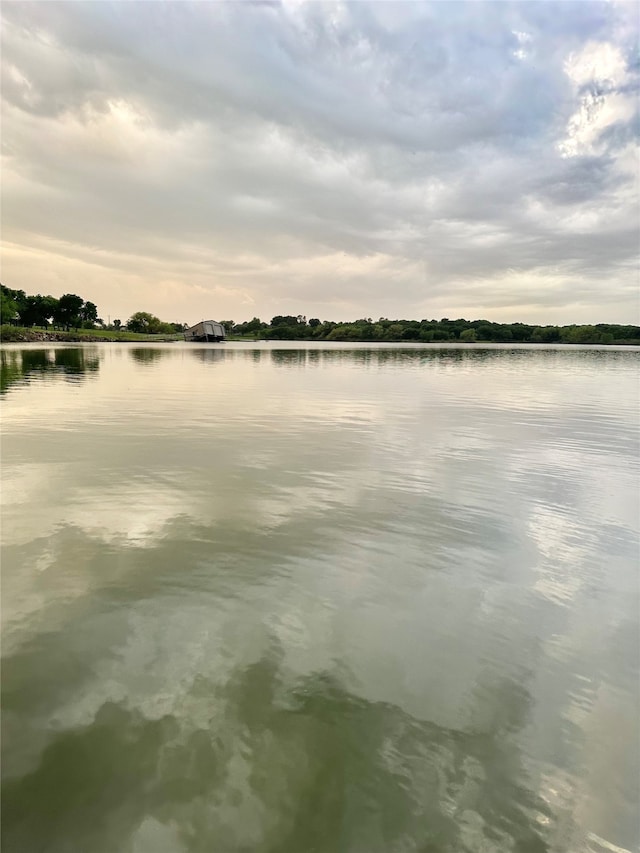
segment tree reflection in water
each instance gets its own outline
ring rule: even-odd
[[[57,376],[66,381],[76,382],[85,380],[89,374],[95,374],[99,371],[100,361],[97,348],[64,348],[33,348],[0,350],[0,393],[5,393],[15,384],[24,385],[45,375],[48,377]]]

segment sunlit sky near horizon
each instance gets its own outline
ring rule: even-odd
[[[146,309],[169,321],[194,322],[204,317],[239,320],[293,313],[324,319],[461,317],[542,323],[639,322],[638,228],[640,219],[638,5],[624,2],[356,2],[352,3],[10,2],[2,3],[2,283],[32,293],[76,293],[95,302],[105,321]]]

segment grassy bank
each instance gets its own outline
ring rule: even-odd
[[[139,342],[158,343],[184,341],[183,335],[179,333],[173,335],[161,334],[143,334],[126,331],[95,329],[82,329],[68,332],[37,327],[20,327],[3,324],[0,328],[0,343],[25,342]],[[416,337],[409,337],[398,340],[382,340],[365,336],[334,335],[327,337],[300,336],[293,338],[283,337],[287,341],[295,340],[300,343],[307,342],[325,342],[400,343],[408,344],[429,342]],[[581,341],[563,340],[548,342],[556,344],[572,343],[640,346],[640,338],[603,339]],[[238,342],[253,343],[267,340],[277,344],[282,338],[262,332],[244,335],[228,334],[226,340],[230,342]],[[496,341],[481,340],[473,341],[453,337],[447,340],[437,341],[442,345],[462,343],[544,343],[540,340]]]
[[[15,342],[153,342],[157,343],[179,341],[183,340],[183,334],[167,335],[156,335],[140,334],[127,331],[123,331],[96,329],[87,329],[73,330],[69,332],[35,327],[28,328],[9,325],[1,325],[0,330],[0,342],[4,343]]]

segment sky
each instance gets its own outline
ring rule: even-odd
[[[627,2],[307,2],[6,2],[2,3],[2,283],[11,288],[57,296],[70,291],[96,303],[105,322],[144,309],[168,321],[194,323],[203,318],[240,321],[291,313],[331,320],[369,318],[485,318],[504,323],[640,322],[638,243],[640,218],[638,6]]]

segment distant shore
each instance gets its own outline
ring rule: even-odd
[[[185,339],[182,334],[171,335],[134,333],[126,330],[120,331],[96,329],[88,329],[69,331],[2,325],[0,329],[0,344],[19,343],[152,343],[159,344],[181,342]],[[286,343],[355,343],[416,344],[430,343],[445,346],[453,344],[474,344],[478,345],[496,343],[537,345],[546,343],[560,346],[580,343],[591,346],[640,346],[640,339],[618,339],[603,341],[495,341],[454,339],[437,341],[427,341],[407,338],[400,340],[372,340],[368,338],[342,338],[324,339],[300,337],[295,339],[254,336],[255,335],[236,335],[232,333],[226,337],[226,341],[247,343],[266,342],[277,344],[282,340]]]

